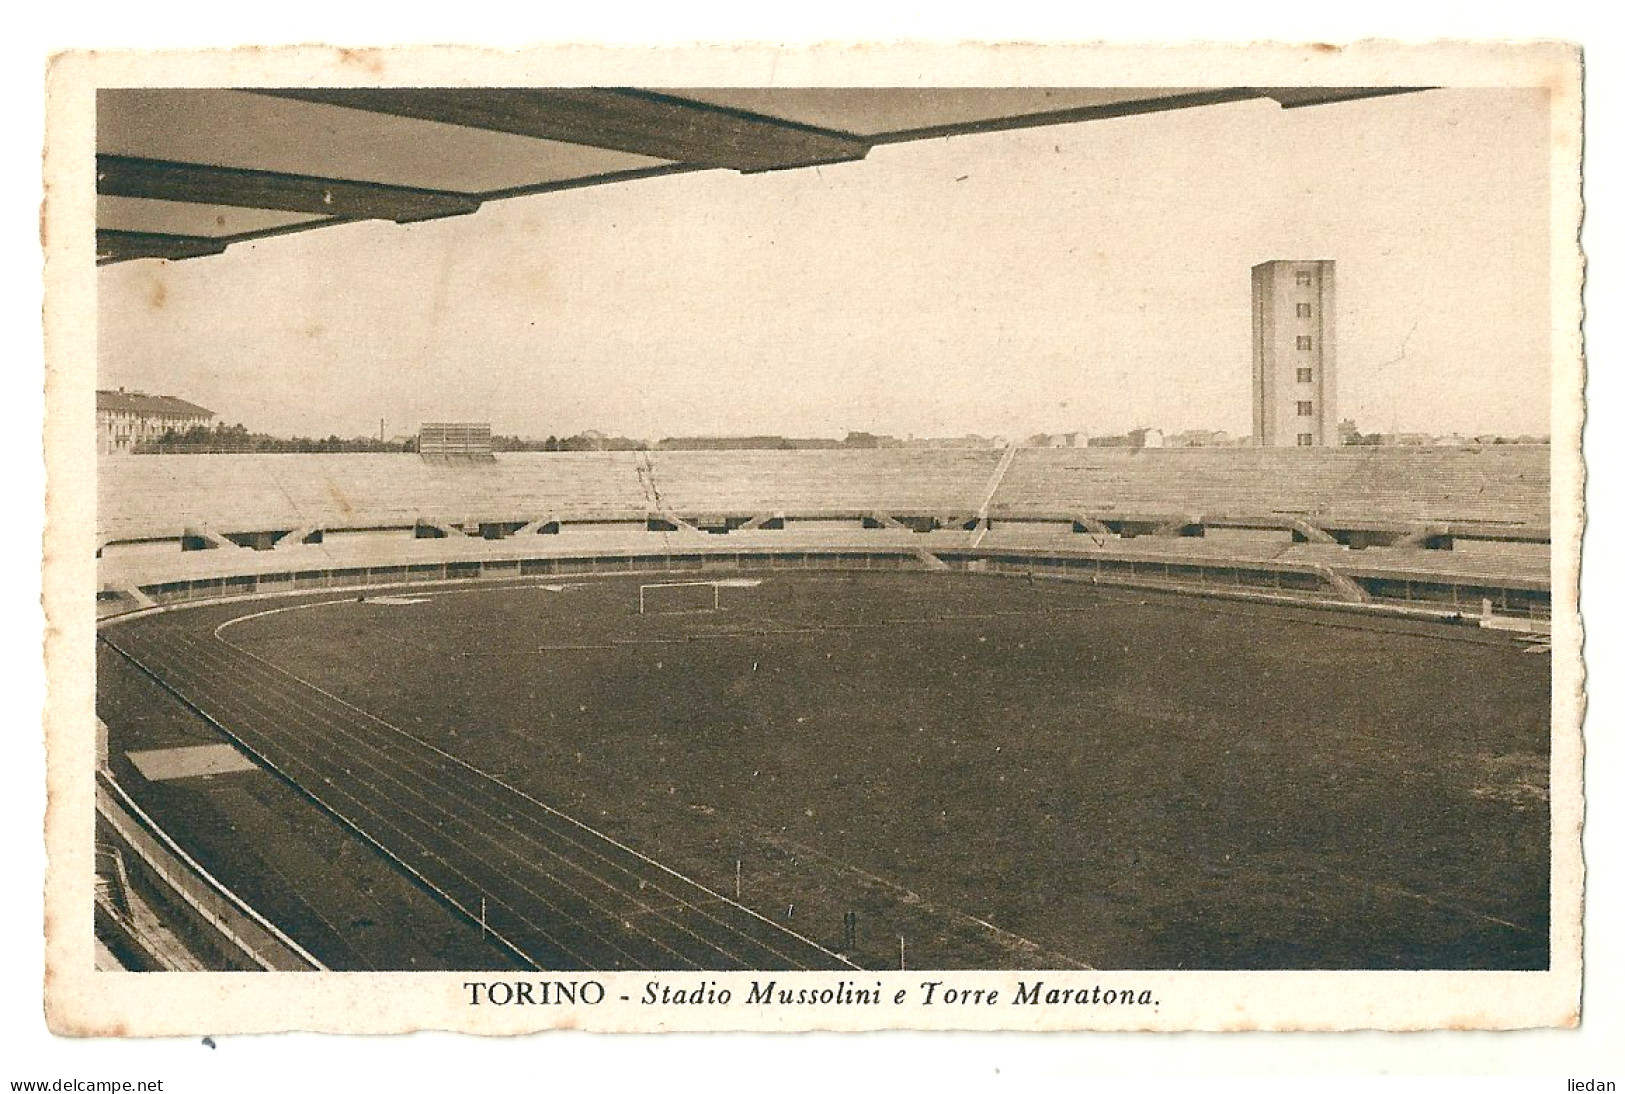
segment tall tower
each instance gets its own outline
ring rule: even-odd
[[[1252,267],[1253,343],[1253,443],[1268,446],[1334,446],[1338,444],[1335,374],[1335,262],[1328,260],[1273,261]]]

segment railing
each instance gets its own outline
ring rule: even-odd
[[[657,534],[631,532],[624,548],[576,547],[549,536],[517,553],[506,541],[458,540],[452,556],[420,561],[388,560],[346,565],[339,563],[173,579],[139,585],[139,592],[160,606],[210,599],[252,597],[330,588],[361,589],[405,584],[636,573],[691,573],[744,569],[922,569],[920,535],[893,532],[896,542],[835,544],[799,542],[793,532],[768,533],[736,546],[723,537],[693,537],[685,542]],[[1368,564],[1347,571],[1317,561],[1116,549],[1106,545],[1077,549],[1042,545],[976,546],[973,536],[928,548],[952,569],[1020,572],[1039,576],[1255,597],[1281,597],[1344,604],[1366,601],[1433,614],[1479,614],[1487,600],[1495,613],[1549,619],[1551,608],[1550,581],[1507,575],[1438,572],[1418,573]],[[273,564],[260,553],[244,551],[245,561]],[[643,545],[630,538],[645,536],[660,542]]]
[[[327,971],[325,966],[210,875],[135,804],[105,771],[97,777],[96,806],[98,814],[124,848],[138,858],[146,870],[191,910],[194,919],[226,946],[243,956],[249,966],[274,971]]]

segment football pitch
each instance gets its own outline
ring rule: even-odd
[[[301,684],[517,795],[650,865],[601,861],[639,888],[681,877],[681,932],[736,906],[752,922],[729,961],[776,966],[769,925],[809,944],[804,956],[863,967],[1245,969],[1545,968],[1548,958],[1550,656],[1513,637],[1470,627],[982,575],[771,572],[689,590],[638,577],[322,596],[194,609],[167,621]],[[447,782],[432,804],[455,817],[464,788]],[[571,943],[578,964],[620,967],[589,945]],[[601,900],[555,914],[590,919]],[[267,677],[266,722],[282,687]]]

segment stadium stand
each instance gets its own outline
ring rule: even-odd
[[[1001,456],[997,450],[876,449],[872,450],[708,452],[704,451],[669,451],[650,454],[661,500],[677,513],[866,512],[874,509],[928,512],[973,510]]]
[[[519,453],[504,455],[499,464],[459,466],[435,464],[396,454],[133,457],[103,462],[99,476],[98,530],[101,543],[177,538],[189,527],[206,527],[225,533],[317,527],[370,528],[409,526],[421,518],[462,524],[492,519],[530,521],[558,512],[584,519],[642,515],[647,507],[635,470],[635,453]]]
[[[993,503],[992,514],[1088,512],[1097,514],[1195,512],[1209,517],[1294,516],[1396,521],[1480,522],[1545,530],[1549,524],[1550,454],[1546,446],[1489,446],[1468,448],[1397,447],[1181,449],[1024,449],[1019,451]]]
[[[179,538],[191,527],[224,535],[259,530],[408,526],[420,519],[450,522],[631,519],[655,511],[677,515],[852,514],[973,514],[1002,457],[996,450],[881,449],[844,451],[508,453],[486,467],[439,466],[393,454],[132,457],[105,461],[99,476],[98,530],[101,543]],[[1549,531],[1549,450],[1543,446],[1496,446],[1479,449],[1431,448],[1074,450],[1018,449],[987,507],[993,520],[1125,516],[1244,521],[1251,518],[1338,520],[1406,526],[1427,522],[1484,526],[1539,541]]]
[[[109,615],[171,601],[315,587],[543,574],[819,565],[1064,571],[1096,580],[1265,588],[1344,601],[1437,602],[1468,609],[1488,598],[1501,610],[1542,617],[1550,606],[1549,450],[1541,445],[1455,449],[1203,450],[888,449],[825,451],[508,453],[485,465],[441,465],[393,454],[126,457],[104,461],[99,480],[100,614]]]

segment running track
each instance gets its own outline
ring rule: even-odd
[[[433,892],[485,927],[520,959],[541,970],[783,970],[853,968],[844,958],[675,872],[460,760],[267,662],[206,628],[165,613],[117,626],[101,638],[240,745],[386,854]]]

